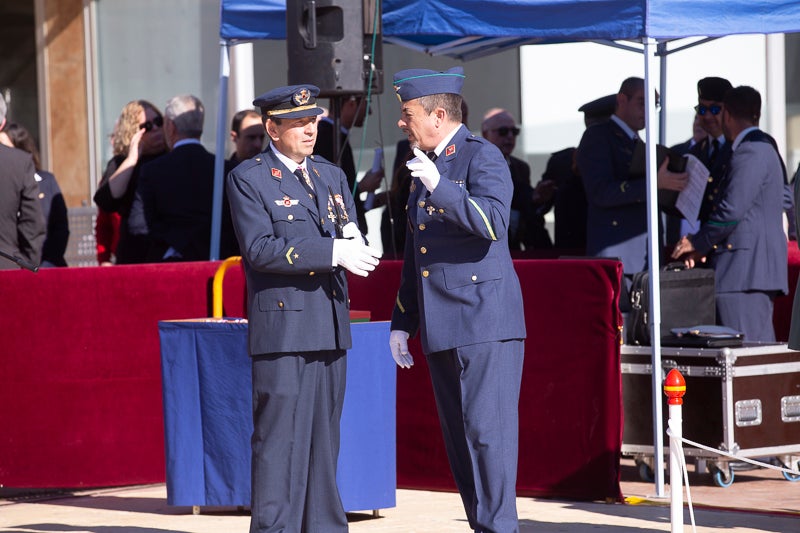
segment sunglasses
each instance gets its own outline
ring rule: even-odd
[[[521,130],[516,127],[500,127],[492,130],[492,131],[497,132],[501,137],[505,137],[510,133],[515,137],[519,135]]]
[[[715,104],[708,106],[701,104],[694,107],[694,109],[698,114],[702,116],[709,112],[715,116],[721,113],[722,109],[722,106]]]
[[[161,116],[157,116],[151,121],[147,121],[139,125],[140,129],[143,129],[147,132],[149,132],[156,126],[160,128],[163,127],[163,119]]]

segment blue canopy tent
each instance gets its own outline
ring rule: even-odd
[[[526,44],[590,41],[626,48],[643,54],[646,104],[647,181],[648,225],[651,236],[657,231],[658,215],[655,182],[656,170],[656,108],[651,80],[657,57],[661,57],[662,85],[665,78],[665,57],[671,53],[724,35],[783,33],[800,31],[800,2],[785,0],[731,0],[721,3],[717,0],[383,0],[382,5],[383,40],[433,55],[442,55],[467,60]],[[212,260],[218,253],[225,138],[228,66],[227,47],[238,40],[285,39],[285,0],[221,0],[221,81],[216,154],[215,199],[212,239]],[[656,493],[663,496],[663,447],[661,401],[653,401]],[[652,331],[660,330],[659,272],[650,265]],[[659,335],[653,335],[653,368],[661,368]],[[653,372],[653,398],[660,398],[661,376]],[[658,257],[658,243],[650,239],[649,257]],[[692,42],[676,40],[695,37]]]

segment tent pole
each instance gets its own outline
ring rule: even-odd
[[[668,94],[666,85],[667,81],[667,44],[664,40],[657,43],[657,54],[659,58],[660,73],[659,86],[660,99],[659,120],[659,144],[666,145],[666,131],[667,125],[666,120],[667,98]]]
[[[651,294],[649,315],[651,319],[650,327],[652,354],[652,386],[654,441],[654,476],[656,497],[664,497],[664,454],[661,386],[662,379],[660,331],[661,321],[659,256],[661,246],[658,221],[659,215],[657,200],[656,111],[654,86],[651,82],[651,74],[655,71],[654,38],[644,38],[645,119],[646,164],[647,178],[646,186],[647,196],[648,232],[648,249],[649,289]]]
[[[215,154],[214,183],[212,205],[211,236],[210,243],[209,260],[219,260],[222,211],[222,207],[225,153],[228,91],[228,83],[230,68],[228,40],[220,40],[220,78],[218,100]]]
[[[786,101],[785,50],[785,36],[781,34],[766,35],[766,92],[763,99],[766,103],[766,124],[761,123],[761,128],[769,131],[777,143],[781,157],[788,163],[787,154]]]

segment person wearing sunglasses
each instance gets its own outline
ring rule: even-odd
[[[717,190],[719,181],[731,156],[731,145],[726,139],[723,129],[722,120],[723,100],[726,92],[732,88],[732,84],[726,79],[719,77],[707,77],[697,81],[698,105],[694,108],[706,136],[692,147],[689,152],[700,160],[708,169],[710,174],[699,216],[700,222],[708,219],[710,207]],[[696,222],[690,223],[688,232],[693,232],[699,227]]]
[[[496,146],[500,150],[509,166],[514,188],[511,206],[511,215],[508,234],[509,246],[511,250],[552,249],[552,240],[545,226],[544,215],[550,208],[555,191],[555,182],[551,180],[541,180],[535,189],[530,184],[530,166],[524,161],[511,155],[516,146],[516,140],[521,131],[512,115],[506,109],[494,108],[485,113],[481,128],[483,137]]]
[[[140,99],[128,102],[123,108],[117,121],[112,138],[113,157],[108,164],[94,196],[94,201],[100,210],[95,231],[98,243],[104,252],[99,259],[102,265],[111,259],[110,251],[114,249],[116,264],[145,263],[148,243],[145,238],[130,231],[129,219],[140,172],[142,165],[159,157],[166,153],[167,149],[163,129],[163,118],[159,109],[149,101]],[[119,223],[118,236],[114,230],[114,218],[106,215],[110,213],[119,213]]]
[[[130,215],[129,228],[134,234],[147,236],[148,241],[147,262],[181,261],[200,261],[209,260],[213,199],[215,157],[201,143],[204,121],[204,105],[194,94],[176,95],[168,101],[164,112],[163,131],[170,152],[142,167]],[[239,255],[226,198],[223,194],[219,254],[222,258]]]

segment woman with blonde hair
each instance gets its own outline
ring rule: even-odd
[[[139,172],[142,165],[166,153],[167,147],[163,131],[163,116],[156,106],[145,100],[134,100],[124,106],[118,119],[112,137],[113,157],[109,162],[94,197],[95,202],[101,210],[120,214],[119,237],[116,247],[116,264],[144,263],[147,250],[146,236],[131,234],[128,229],[128,218],[135,194]],[[96,226],[97,235],[102,237],[107,232],[99,231]]]

